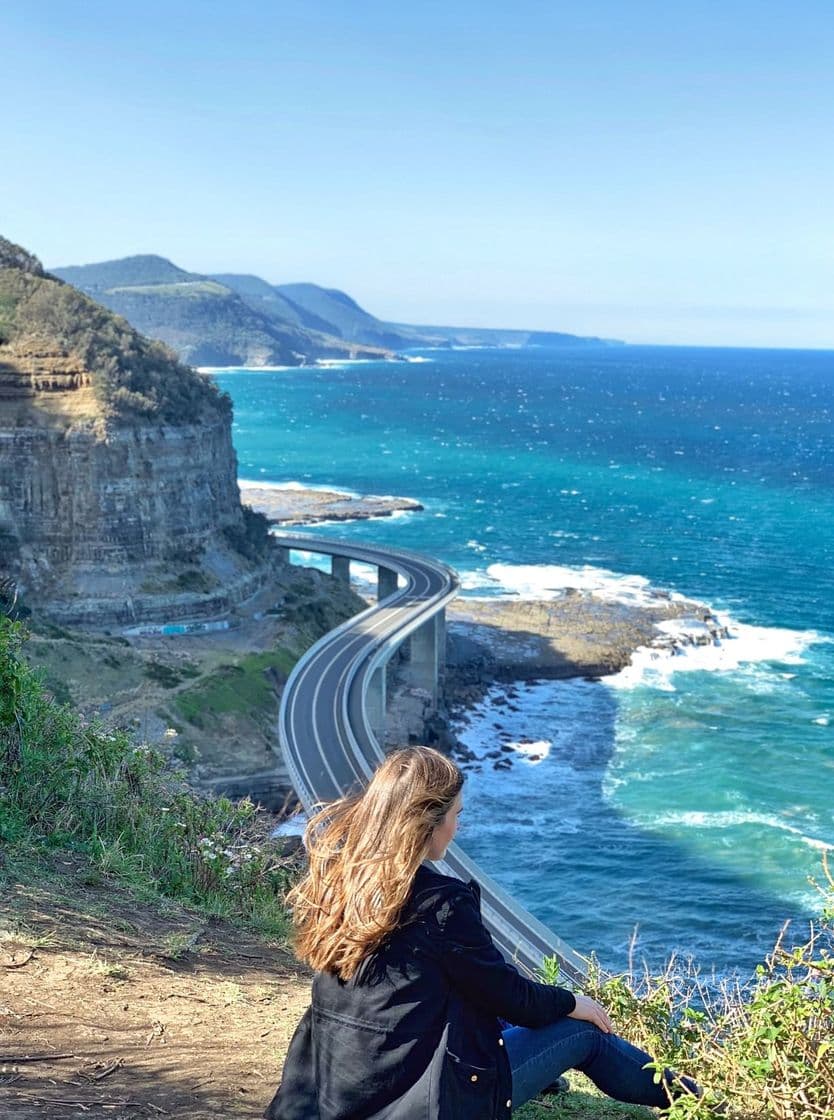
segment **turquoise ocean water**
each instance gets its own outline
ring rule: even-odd
[[[834,353],[629,347],[611,349],[423,352],[418,362],[374,362],[275,372],[220,372],[216,381],[232,395],[241,479],[412,496],[424,503],[426,512],[326,529],[335,535],[426,551],[457,567],[467,594],[557,596],[565,586],[591,587],[610,598],[639,600],[648,584],[699,599],[725,618],[733,638],[679,658],[638,657],[633,667],[604,682],[550,682],[522,687],[514,712],[502,707],[499,720],[511,742],[537,742],[535,762],[520,748],[508,773],[485,767],[468,778],[462,844],[487,870],[580,951],[596,951],[607,967],[622,967],[635,927],[637,954],[657,963],[673,950],[696,956],[706,968],[750,970],[787,917],[800,926],[818,904],[809,876],[820,876],[821,858],[834,839]],[[463,732],[479,752],[495,747],[497,714],[486,705]]]

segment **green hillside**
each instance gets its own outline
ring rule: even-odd
[[[105,291],[113,287],[176,282],[188,278],[189,274],[165,258],[157,255],[146,254],[80,266],[74,266],[53,270],[55,275],[86,291]]]
[[[564,332],[511,329],[424,325],[412,325],[388,322],[385,326],[403,336],[403,347],[430,346],[482,346],[496,348],[520,348],[529,346],[546,347],[566,347],[604,345],[620,345],[619,341],[591,336],[580,336]]]
[[[331,333],[343,338],[355,340],[370,345],[399,349],[419,343],[407,339],[396,329],[378,319],[363,309],[345,292],[335,289],[326,289],[311,283],[293,283],[276,286],[276,290],[310,315],[314,315],[328,324]]]
[[[203,366],[247,365],[252,366],[284,365],[295,366],[320,357],[334,358],[356,356],[355,339],[329,336],[307,325],[319,321],[295,308],[257,277],[242,277],[245,296],[217,278],[187,272],[161,256],[141,255],[96,264],[56,268],[54,274],[74,284],[129,321],[137,330],[172,347],[185,362]],[[361,356],[384,356],[381,352],[364,350]]]
[[[280,292],[275,286],[271,285],[259,277],[249,274],[212,274],[212,278],[236,292],[249,306],[273,319],[326,335],[336,335],[332,324],[294,303]]]

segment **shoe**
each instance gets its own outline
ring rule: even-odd
[[[566,1093],[570,1091],[570,1084],[568,1080],[565,1076],[560,1076],[553,1082],[542,1090],[540,1095],[557,1095]]]

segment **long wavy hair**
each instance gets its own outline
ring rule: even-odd
[[[297,956],[318,971],[329,971],[346,980],[352,977],[361,963],[396,929],[419,865],[428,855],[433,833],[451,807],[463,784],[463,774],[452,761],[432,748],[418,746],[395,751],[384,760],[363,792],[337,800],[323,808],[310,820],[304,836],[310,862],[307,874],[287,895],[295,927],[294,948]]]

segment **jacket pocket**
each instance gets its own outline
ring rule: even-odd
[[[497,1069],[475,1066],[447,1049],[445,1055],[443,1085],[441,1092],[441,1117],[471,1120],[491,1119],[495,1114],[495,1099],[497,1087]]]
[[[384,1036],[389,1033],[386,1027],[378,1022],[371,1022],[346,1014],[334,1012],[314,1006],[312,1010],[313,1018],[328,1030],[340,1027],[353,1028],[363,1031],[367,1031]]]

